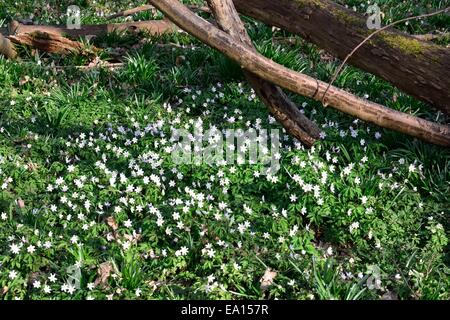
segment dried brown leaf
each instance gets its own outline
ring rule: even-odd
[[[264,274],[260,280],[261,284],[260,286],[263,291],[267,289],[269,286],[273,284],[274,279],[277,275],[277,272],[269,268],[267,268]]]
[[[118,225],[114,218],[114,217],[111,216],[106,219],[106,223],[107,223],[109,227],[111,227],[114,231],[118,229]]]
[[[101,287],[107,286],[107,283],[113,269],[113,266],[111,262],[103,262],[103,263],[99,265],[97,272],[98,275],[94,283],[96,287],[97,286],[103,286]]]
[[[36,163],[30,162],[27,165],[27,167],[29,171],[33,171],[38,169],[38,165]]]
[[[20,197],[17,201],[17,203],[18,207],[22,209],[25,208],[25,204],[24,199],[23,201]]]
[[[30,77],[27,75],[25,75],[25,77],[23,79],[19,80],[19,85],[21,86],[25,84],[30,81]]]
[[[133,243],[137,243],[142,237],[141,234],[135,233],[132,235],[128,234],[124,234],[123,237],[127,240]]]
[[[7,286],[2,287],[4,288],[0,288],[0,296],[7,295],[5,294],[9,291],[9,287]]]
[[[178,56],[176,58],[176,65],[179,66],[183,64],[183,63],[186,59],[186,57],[182,55]]]

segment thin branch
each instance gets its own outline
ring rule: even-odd
[[[141,6],[130,9],[125,10],[109,16],[105,19],[110,20],[115,19],[115,18],[128,16],[145,11],[151,10],[155,10],[156,9],[154,6],[150,5],[145,5]],[[211,13],[210,9],[207,6],[189,5],[188,6],[191,10],[203,12],[207,13]]]
[[[438,40],[446,38],[450,38],[450,32],[445,32],[447,33],[443,33],[433,34],[432,33],[426,34],[421,34],[411,35],[415,38],[422,41],[431,41]]]
[[[122,11],[111,15],[106,18],[107,20],[111,20],[119,17],[123,17],[135,14],[140,12],[152,10],[155,10],[155,7],[151,5],[145,5]]]

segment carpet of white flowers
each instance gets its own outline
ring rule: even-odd
[[[173,129],[215,128],[218,135],[227,129],[282,129],[267,112],[250,87],[228,71],[223,81],[214,66],[220,60],[228,70],[230,63],[208,48],[190,39],[199,50],[181,48],[159,49],[147,43],[120,70],[57,70],[51,57],[31,55],[28,61],[16,62],[0,59],[0,267],[0,298],[5,299],[225,299],[449,299],[450,285],[448,248],[450,152],[353,119],[300,97],[295,98],[298,105],[322,128],[321,141],[308,150],[283,132],[279,157],[281,168],[275,175],[262,175],[262,165],[241,164],[217,166],[174,163],[171,154],[175,144],[172,134]],[[357,93],[400,108],[401,103],[421,111],[419,103],[369,75],[350,69],[346,82],[338,82]],[[290,60],[291,51],[280,48],[273,55],[298,69],[305,69],[307,55],[300,60]],[[193,64],[177,65],[180,54]],[[73,281],[73,270],[79,270],[79,283]],[[325,71],[330,65],[325,61],[322,67],[313,66]]]

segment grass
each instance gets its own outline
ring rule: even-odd
[[[87,64],[86,58],[51,56],[23,48],[21,62],[0,59],[0,294],[3,299],[382,299],[389,297],[404,299],[450,299],[449,232],[450,150],[426,144],[406,136],[362,122],[303,97],[290,95],[300,108],[322,128],[324,138],[311,150],[306,150],[290,137],[282,133],[281,168],[275,177],[259,175],[261,164],[222,166],[175,164],[171,156],[171,133],[173,128],[215,127],[221,130],[233,128],[264,128],[281,129],[245,82],[240,68],[217,52],[184,34],[149,37],[119,34],[112,34],[91,41],[105,50],[101,59],[110,59],[118,49],[124,48],[123,67],[118,69],[98,68],[83,70],[69,66]],[[293,36],[246,19],[250,34],[260,52],[283,65],[329,82],[340,61],[325,59],[319,49],[297,37],[295,44],[272,43],[272,37]],[[372,75],[347,66],[337,80],[336,85],[390,107],[448,124],[448,119]],[[61,23],[65,5],[62,1],[47,2],[7,1],[0,11],[0,20],[34,15],[40,23]],[[444,7],[445,1],[420,1],[414,2],[378,1],[388,19],[398,20],[406,15]],[[102,23],[105,15],[130,6],[129,2],[80,1],[84,23]],[[446,26],[447,17],[434,17],[426,22],[413,22],[401,28],[413,33],[423,33]],[[76,264],[81,270],[80,289],[67,285]],[[268,289],[261,288],[261,279],[269,267],[277,273]],[[103,262],[112,265],[104,285],[98,285]],[[364,13],[366,1],[346,0],[346,4]],[[133,17],[149,19],[148,12]]]

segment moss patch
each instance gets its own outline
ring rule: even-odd
[[[364,24],[364,19],[361,18],[355,15],[353,15],[339,8],[333,8],[331,11],[334,16],[340,21],[348,25],[358,27]]]
[[[425,45],[418,40],[409,38],[405,36],[399,35],[383,32],[379,33],[379,38],[383,40],[383,41],[391,46],[399,49],[404,52],[408,54],[415,55],[420,55],[429,49],[429,45]]]

